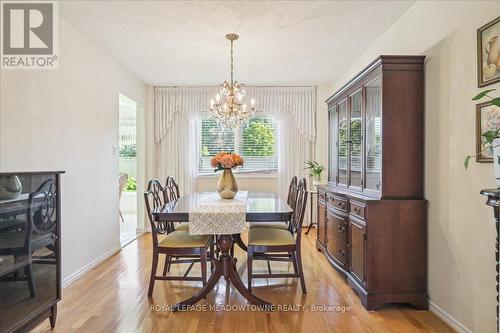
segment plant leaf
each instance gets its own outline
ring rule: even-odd
[[[492,104],[498,107],[500,107],[500,98],[496,97],[498,98],[494,98],[491,102]]]
[[[464,166],[466,170],[467,170],[471,156],[466,156],[465,160],[464,161]]]
[[[487,143],[492,144],[495,139],[499,137],[499,134],[500,128],[495,131],[491,130],[484,133],[482,135],[485,139]]]
[[[474,100],[478,100],[486,96],[489,92],[494,91],[497,89],[488,89],[490,90],[486,90],[480,93],[471,99]]]

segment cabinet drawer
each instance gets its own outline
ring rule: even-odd
[[[337,196],[331,195],[333,194],[328,193],[327,196],[328,201],[327,202],[329,205],[334,207],[340,210],[347,212],[348,210],[348,203],[347,199],[342,198]]]
[[[329,255],[333,258],[345,268],[347,263],[347,245],[346,241],[335,238],[331,239],[329,238],[327,242],[327,248]]]
[[[346,241],[347,239],[347,222],[345,218],[341,218],[340,216],[336,216],[329,211],[327,213],[327,219],[329,234],[328,232],[328,237],[332,238],[330,237],[338,238],[341,240]]]
[[[356,202],[351,200],[350,203],[350,214],[356,215],[356,216],[361,218],[364,219],[365,215],[365,208],[364,204]]]

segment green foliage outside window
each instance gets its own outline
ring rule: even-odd
[[[128,145],[120,145],[120,157],[136,157],[137,153],[137,149],[136,144],[130,144]]]
[[[271,121],[267,119],[255,118],[250,120],[248,127],[244,129],[243,136],[243,156],[275,156],[275,133]]]
[[[125,191],[128,192],[133,192],[137,190],[137,180],[133,177],[129,177],[125,187]]]

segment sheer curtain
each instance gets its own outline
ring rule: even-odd
[[[210,99],[216,94],[218,89],[214,87],[156,87],[154,93],[154,134],[156,147],[156,170],[155,175],[163,182],[167,176],[173,176],[178,184],[182,196],[193,191],[196,172],[196,148],[194,143],[196,137],[195,120],[202,112],[207,110]]]
[[[154,133],[156,148],[156,176],[163,180],[167,176],[173,176],[178,182],[182,193],[190,193],[194,188],[194,181],[196,174],[195,120],[203,113],[207,111],[210,101],[218,92],[219,87],[156,87],[154,93]],[[316,87],[247,87],[247,98],[252,98],[256,100],[257,115],[268,116],[278,120],[278,145],[279,167],[278,178],[279,193],[285,197],[290,179],[295,175],[300,176],[308,174],[303,170],[305,160],[314,158],[313,153],[313,146],[316,139]]]
[[[289,184],[292,177],[295,176],[300,177],[305,176],[306,178],[308,173],[304,170],[304,161],[313,159],[313,143],[302,135],[301,134],[301,130],[296,124],[294,117],[289,113],[284,113],[279,120],[279,129],[278,148],[279,154],[278,191],[283,198],[286,198]],[[310,188],[312,184],[308,184],[308,188]]]

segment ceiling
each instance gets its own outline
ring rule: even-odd
[[[227,32],[237,32],[241,38],[235,42],[235,79],[250,85],[313,85],[332,82],[337,74],[366,49],[412,5],[415,1],[68,1],[60,3],[60,12],[63,17],[91,40],[105,49],[115,58],[146,83],[157,85],[215,85],[229,77],[229,43],[224,37]]]

